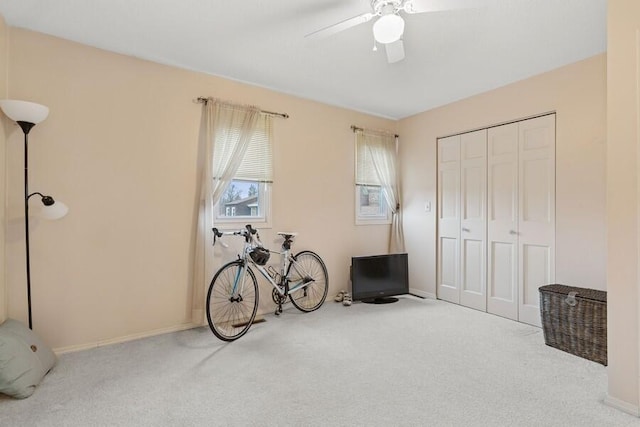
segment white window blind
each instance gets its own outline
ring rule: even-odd
[[[258,119],[257,129],[252,138],[245,154],[234,178],[240,180],[263,182],[273,182],[272,130],[271,117],[266,114],[261,114]],[[237,119],[229,126],[218,130],[218,134],[215,139],[216,143],[215,150],[217,161],[223,164],[227,163],[233,151],[233,147],[227,141],[235,141],[239,138],[228,137],[228,133],[235,136],[239,134],[242,127],[241,115],[234,115]],[[214,167],[214,171],[219,169]]]
[[[356,172],[355,181],[356,185],[362,185],[377,186],[381,185],[380,181],[376,172],[372,158],[365,139],[364,132],[360,131],[356,131]],[[374,138],[383,138],[383,135],[367,134],[366,138],[370,140]]]

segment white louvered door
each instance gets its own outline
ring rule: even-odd
[[[488,292],[487,311],[494,314],[516,320],[518,319],[517,287],[518,273],[518,242],[517,238],[518,220],[518,123],[513,123],[488,129],[488,235]]]
[[[475,132],[445,138],[438,140],[438,258],[437,291],[439,299],[486,311],[486,129]]]
[[[460,179],[461,183],[460,200],[460,304],[475,309],[486,311],[486,180],[486,164],[487,130],[481,130],[460,135],[460,153],[461,157],[460,168]]]
[[[438,298],[458,304],[460,300],[460,166],[460,135],[438,140],[438,232],[437,255],[438,262],[437,275],[437,292]]]
[[[523,322],[541,327],[538,287],[555,282],[555,119],[555,114],[519,122],[519,185],[518,262],[518,290],[519,296],[518,319]]]

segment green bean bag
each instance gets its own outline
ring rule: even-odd
[[[31,396],[42,379],[56,363],[56,357],[52,350],[31,330],[18,320],[8,319],[0,327],[0,393],[21,399]]]

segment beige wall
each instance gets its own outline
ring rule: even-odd
[[[0,323],[4,322],[7,316],[8,305],[6,283],[6,272],[5,251],[6,207],[5,201],[6,195],[6,136],[5,127],[8,121],[4,118],[0,118]],[[3,18],[0,14],[0,99],[6,98],[7,94],[7,78],[8,56],[7,44],[8,42],[8,28]]]
[[[640,214],[637,206],[640,201],[638,181],[640,136],[638,132],[640,110],[638,109],[640,76],[638,66],[640,59],[640,3],[636,0],[610,0],[608,4],[607,117],[608,140],[607,157],[607,203],[608,251],[607,270],[608,292],[608,371],[609,379],[608,402],[640,416],[639,345],[638,305],[639,265],[638,240],[640,236],[638,225]]]
[[[400,126],[405,214],[404,221],[410,264],[412,287],[421,287],[424,293],[432,295],[436,294],[436,138],[452,134],[552,111],[557,112],[556,177],[556,279],[558,283],[606,290],[605,199],[605,127],[606,55],[600,55],[553,71],[402,120]],[[431,204],[431,212],[425,212],[426,202]]]
[[[301,233],[294,249],[313,248],[325,259],[330,275],[330,295],[348,286],[348,268],[351,256],[385,252],[389,226],[354,226],[353,137],[350,125],[396,130],[396,122],[320,104],[208,75],[174,68],[123,56],[13,27],[10,34],[9,85],[12,98],[32,100],[50,106],[50,117],[30,133],[30,189],[55,196],[71,207],[68,216],[56,222],[32,222],[31,231],[34,328],[55,348],[78,348],[84,345],[179,327],[190,322],[192,289],[189,285],[196,181],[196,151],[201,106],[191,101],[203,94],[291,114],[288,120],[275,120],[275,183],[273,187],[273,229],[261,233],[265,243],[274,244],[276,230],[293,230]],[[9,315],[25,319],[22,191],[20,134],[14,131],[8,143],[9,173],[9,223],[7,240]],[[270,289],[262,286],[264,302],[270,300]]]

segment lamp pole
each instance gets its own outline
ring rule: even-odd
[[[32,329],[32,315],[31,292],[30,256],[29,220],[29,204],[28,202],[31,196],[38,195],[40,196],[42,201],[45,206],[50,206],[54,204],[54,200],[49,196],[45,196],[38,192],[36,192],[29,194],[28,185],[28,136],[30,131],[36,124],[24,121],[19,121],[16,123],[20,126],[24,133],[24,199],[25,221],[25,234],[26,264],[27,293],[28,319],[29,328]]]
[[[29,328],[32,329],[31,289],[30,264],[30,250],[29,227],[29,212],[28,201],[29,197],[28,186],[28,134],[35,124],[33,123],[22,121],[17,122],[24,132],[24,198],[25,220],[25,230],[26,266],[27,292],[28,318]]]

